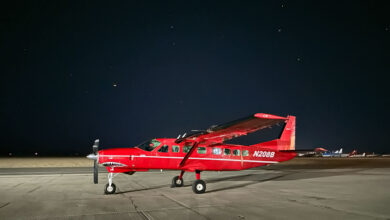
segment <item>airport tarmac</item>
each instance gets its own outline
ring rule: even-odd
[[[117,188],[117,193],[113,195],[104,195],[103,190],[107,180],[107,173],[99,173],[99,184],[92,184],[92,168],[87,167],[57,168],[0,168],[0,219],[189,219],[331,219],[390,219],[390,189],[390,167],[384,167],[382,161],[379,166],[333,166],[329,169],[311,167],[303,168],[302,160],[297,159],[288,166],[283,164],[236,172],[203,172],[202,177],[207,183],[207,190],[205,194],[193,194],[191,187],[195,173],[186,173],[184,177],[185,187],[170,188],[171,178],[178,175],[178,171],[162,171],[140,172],[133,175],[119,174],[113,178]]]

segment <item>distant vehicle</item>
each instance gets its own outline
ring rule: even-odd
[[[366,153],[360,154],[358,154],[357,150],[353,150],[349,155],[349,157],[366,157]]]
[[[341,147],[340,150],[333,151],[331,152],[332,151],[327,151],[322,153],[322,157],[341,157],[342,155],[343,150]]]
[[[115,193],[116,187],[113,181],[113,173],[123,173],[131,175],[139,171],[147,171],[151,169],[181,170],[180,175],[176,176],[172,179],[172,187],[183,187],[183,176],[185,172],[195,172],[196,179],[192,185],[193,191],[198,194],[206,192],[206,183],[200,177],[201,171],[237,171],[281,162],[289,160],[296,156],[295,143],[295,116],[290,116],[284,117],[268,114],[258,113],[250,116],[227,123],[210,127],[206,130],[185,134],[176,138],[161,138],[149,140],[133,148],[119,148],[102,150],[98,151],[99,140],[96,140],[93,146],[93,153],[86,157],[94,160],[94,184],[98,183],[98,165],[105,166],[108,171],[108,182],[105,187],[105,194],[111,194]],[[280,123],[284,124],[283,130],[278,139],[248,146],[228,144],[224,141],[234,138],[266,128]]]

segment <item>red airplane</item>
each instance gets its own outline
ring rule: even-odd
[[[259,113],[227,123],[210,127],[206,130],[198,131],[182,135],[177,138],[160,138],[149,140],[133,148],[119,148],[102,150],[98,151],[99,140],[96,140],[93,146],[93,153],[86,157],[94,160],[94,183],[98,184],[98,164],[106,167],[108,171],[108,182],[105,187],[105,194],[111,194],[115,193],[116,187],[113,181],[113,173],[125,173],[131,175],[139,171],[147,171],[151,169],[181,170],[180,175],[176,176],[172,179],[172,187],[179,187],[183,186],[183,174],[186,172],[195,172],[196,176],[196,180],[192,185],[193,191],[198,194],[206,192],[206,183],[200,177],[201,171],[237,171],[281,162],[289,160],[296,156],[295,145],[295,116],[282,117],[274,115],[261,113]],[[248,146],[223,143],[227,140],[270,127],[277,124],[284,124],[283,131],[278,139],[273,140]]]

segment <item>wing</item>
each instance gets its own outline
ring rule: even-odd
[[[185,141],[198,141],[211,143],[221,143],[227,140],[251,133],[274,125],[280,123],[284,123],[287,118],[269,114],[259,113],[250,116],[226,123],[214,126],[212,126],[205,131],[199,131],[179,138],[175,141],[178,143]]]

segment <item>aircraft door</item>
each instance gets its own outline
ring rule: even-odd
[[[130,155],[129,159],[130,161],[130,167],[135,168],[136,166],[136,158],[138,158],[133,155]]]

